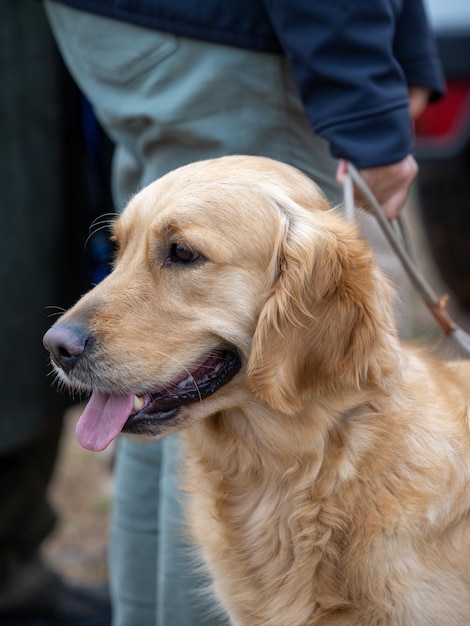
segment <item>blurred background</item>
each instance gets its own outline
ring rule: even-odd
[[[100,230],[90,236],[90,226],[98,216],[113,210],[110,198],[109,172],[112,147],[97,124],[92,111],[69,77],[55,46],[41,3],[31,0],[1,0],[0,5],[0,209],[3,220],[0,232],[0,396],[0,623],[4,623],[1,611],[14,605],[20,592],[40,603],[39,596],[62,590],[55,603],[75,604],[75,589],[61,586],[60,581],[96,583],[106,582],[106,551],[110,493],[111,455],[93,455],[80,449],[72,434],[76,415],[67,411],[77,400],[57,392],[41,337],[60,313],[103,277],[107,270],[110,253],[106,231]]]
[[[439,50],[447,81],[447,96],[440,102],[430,105],[416,124],[416,154],[421,168],[417,183],[417,209],[431,257],[438,275],[450,289],[452,300],[465,311],[470,311],[470,2],[466,0],[426,0],[430,17],[437,39]]]

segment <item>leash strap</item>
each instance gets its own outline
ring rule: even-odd
[[[373,214],[390,245],[399,258],[410,280],[437,321],[443,332],[448,335],[455,331],[457,326],[451,318],[445,308],[448,298],[448,294],[438,297],[424,278],[414,262],[411,247],[409,232],[401,215],[397,220],[389,221],[385,216],[381,207],[368,186],[354,165],[349,162],[344,189],[344,199],[346,215],[350,219],[354,213],[354,195],[353,190],[354,184],[367,202],[369,210]]]

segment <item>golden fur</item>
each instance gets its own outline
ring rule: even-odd
[[[221,342],[237,347],[243,367],[231,381],[204,400],[183,407],[177,420],[155,424],[156,437],[180,429],[185,451],[184,484],[190,494],[188,523],[210,570],[217,596],[236,626],[358,625],[429,626],[470,625],[470,436],[469,431],[470,365],[441,362],[424,351],[398,342],[392,317],[391,292],[368,247],[358,236],[354,226],[338,217],[313,183],[291,167],[258,157],[228,157],[189,165],[173,172],[136,194],[113,228],[119,248],[114,272],[66,313],[59,324],[84,324],[94,342],[94,351],[80,372],[62,376],[72,384],[138,394],[169,381]],[[171,245],[192,251],[198,262],[178,265],[165,262]]]

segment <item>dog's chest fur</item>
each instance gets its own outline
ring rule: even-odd
[[[316,445],[297,457],[272,459],[271,463],[264,462],[265,453],[255,459],[253,442],[241,441],[218,460],[203,456],[209,433],[205,424],[201,440],[191,431],[186,440],[189,452],[186,468],[192,485],[197,484],[197,491],[193,487],[189,508],[189,524],[216,581],[216,592],[223,600],[224,606],[243,624],[307,624],[319,606],[347,606],[350,602],[341,590],[342,582],[337,579],[337,562],[348,531],[347,517],[338,504],[343,496],[337,491],[338,465],[345,463],[344,455],[338,454],[328,469],[322,469],[321,455],[314,451]]]
[[[369,481],[352,480],[355,468],[350,467],[348,447],[341,438],[330,437],[311,446],[319,451],[291,457],[291,464],[273,452],[270,463],[265,449],[256,459],[254,444],[249,435],[228,446],[224,434],[211,432],[210,425],[206,424],[189,430],[186,443],[189,455],[186,466],[192,485],[189,509],[189,525],[213,576],[216,592],[236,625],[250,624],[275,626],[317,624],[368,624],[425,625],[433,624],[424,605],[433,586],[436,593],[454,594],[455,624],[465,624],[470,607],[466,585],[470,583],[470,571],[466,573],[467,583],[458,578],[449,587],[449,577],[440,575],[449,565],[435,560],[427,540],[425,512],[436,494],[450,489],[437,485],[427,492],[419,485],[409,485],[407,512],[393,492],[395,479],[403,485],[404,476],[394,476],[392,459],[383,459],[379,448],[369,455],[365,449],[363,463],[368,466]],[[387,622],[387,592],[392,606],[399,597],[400,609],[393,608],[394,622]],[[390,468],[390,479],[383,477],[375,483],[382,461]],[[210,437],[217,437],[224,451],[218,459],[211,441],[206,447]],[[452,539],[449,535],[447,552],[452,562]],[[369,451],[374,449],[374,437],[369,433]],[[210,447],[212,455],[204,455]]]

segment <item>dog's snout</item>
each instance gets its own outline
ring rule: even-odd
[[[89,338],[84,327],[80,325],[68,325],[59,323],[50,328],[46,333],[43,340],[44,345],[51,355],[53,361],[66,372],[71,370],[84,353]]]

